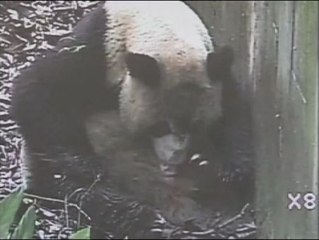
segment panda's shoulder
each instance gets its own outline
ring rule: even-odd
[[[72,32],[72,35],[79,41],[90,43],[91,43],[99,39],[103,38],[104,34],[105,33],[107,24],[106,23],[106,14],[104,6],[105,3],[101,3],[97,5],[97,7],[86,14],[83,17],[77,24],[74,28]]]

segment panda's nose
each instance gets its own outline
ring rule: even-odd
[[[163,136],[171,133],[171,129],[168,122],[166,121],[161,121],[156,123],[149,128],[149,134],[153,137],[161,137]]]
[[[170,119],[172,119],[177,122],[182,122],[183,124],[187,122],[192,116],[198,104],[199,97],[201,96],[202,92],[197,85],[193,84],[184,84],[175,87],[166,93],[165,100],[166,112]],[[178,123],[175,124],[179,125]]]

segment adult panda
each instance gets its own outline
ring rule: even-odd
[[[15,80],[12,95],[12,113],[20,128],[23,139],[22,159],[25,181],[28,191],[47,196],[63,198],[69,196],[81,201],[81,205],[93,219],[110,218],[110,210],[105,199],[125,205],[121,197],[125,194],[130,198],[149,204],[153,208],[142,208],[151,219],[156,213],[149,209],[157,208],[171,220],[179,224],[194,220],[200,227],[207,226],[207,217],[196,217],[197,213],[204,213],[193,199],[185,197],[197,188],[190,179],[178,177],[178,167],[186,163],[199,148],[205,145],[210,137],[208,131],[213,137],[222,115],[222,75],[230,71],[231,55],[228,50],[216,54],[207,30],[197,15],[185,3],[172,1],[154,1],[150,2],[138,1],[108,1],[101,4],[79,22],[70,35],[60,40],[57,46],[27,69]],[[131,233],[131,228],[121,227],[117,233],[143,237],[143,233]],[[176,215],[176,209],[166,205],[173,198],[178,207],[185,205]],[[132,217],[131,225],[140,224],[136,217]]]

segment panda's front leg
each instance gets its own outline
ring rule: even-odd
[[[90,44],[89,40],[69,37],[55,49],[47,53],[45,57],[37,60],[31,67],[22,72],[18,78],[14,80],[12,92],[12,99],[11,114],[19,126],[25,144],[24,151],[24,160],[25,175],[29,175],[27,183],[29,191],[35,194],[62,198],[80,189],[91,189],[93,193],[98,187],[97,181],[106,175],[101,164],[105,160],[98,157],[93,150],[88,139],[84,126],[84,119],[93,112],[105,107],[111,101],[107,101],[109,96],[104,84],[105,77],[104,56],[99,45]],[[88,208],[92,215],[98,212],[98,207]],[[82,45],[86,46],[77,51],[73,51],[73,46]],[[96,58],[97,62],[91,61]]]
[[[59,96],[64,90],[56,91],[48,86],[50,83],[41,83],[40,80],[44,76],[36,76],[34,68],[29,72],[21,74],[21,78],[16,81],[13,95],[12,108],[15,118],[20,127],[20,131],[23,137],[24,142],[22,159],[24,167],[24,176],[28,176],[27,183],[28,189],[34,193],[47,196],[63,198],[66,195],[70,194],[80,188],[88,188],[96,181],[105,175],[101,166],[102,160],[94,152],[91,147],[81,122],[81,116],[74,109],[68,108],[69,103],[67,97]]]

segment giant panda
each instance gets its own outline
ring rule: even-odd
[[[218,158],[218,151],[214,150],[213,144],[208,144],[211,138],[217,138],[223,113],[222,92],[223,77],[229,73],[232,60],[232,52],[228,49],[217,52],[206,27],[196,13],[183,2],[173,1],[108,1],[102,3],[79,22],[70,35],[61,39],[55,48],[39,59],[29,68],[22,72],[13,84],[11,113],[18,124],[23,140],[21,156],[23,160],[23,173],[26,190],[32,193],[51,197],[68,198],[81,202],[81,206],[94,219],[99,222],[112,217],[109,202],[117,203],[125,210],[129,204],[127,198],[140,204],[141,208],[150,219],[155,217],[155,208],[171,221],[182,225],[192,220],[200,227],[205,228],[209,216],[196,201],[188,196],[197,191],[196,181],[202,173],[196,176],[189,165],[195,159],[194,154],[207,144],[213,158]],[[134,237],[145,237],[142,233],[132,233],[132,228],[123,227],[117,231],[125,236],[130,233]],[[141,224],[135,214],[130,224]],[[199,165],[206,165],[205,161]],[[120,225],[114,224],[114,228]]]

